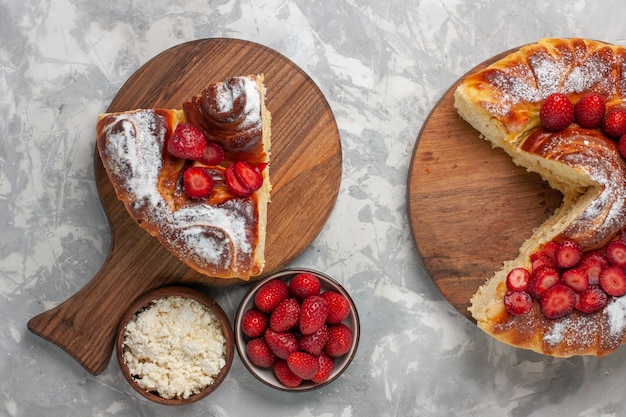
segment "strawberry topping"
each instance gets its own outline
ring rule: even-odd
[[[574,122],[574,107],[567,97],[561,93],[554,93],[547,97],[540,110],[540,118],[544,128],[549,131],[559,131],[564,129]]]
[[[540,301],[540,308],[543,315],[548,318],[555,319],[562,317],[572,312],[576,303],[576,296],[573,290],[567,286],[562,284],[556,284],[545,291]]]
[[[599,284],[599,278],[601,271],[605,268],[609,266],[607,259],[599,252],[594,251],[584,254],[579,265],[579,267],[585,271],[588,277],[589,285],[595,285]]]
[[[542,269],[541,269],[532,274],[531,280],[529,288],[529,292],[533,297],[537,298],[541,298],[548,289],[560,281],[560,277],[559,273],[556,269],[547,267]]]
[[[505,293],[504,300],[504,305],[508,312],[514,315],[522,315],[527,313],[531,310],[532,306],[532,299],[530,295],[525,291],[517,291],[509,290]]]
[[[214,183],[213,179],[205,169],[200,167],[191,167],[186,169],[183,175],[183,182],[185,191],[191,198],[200,199],[208,197],[212,192],[214,187]]]
[[[228,188],[235,194],[241,197],[245,197],[251,194],[262,186],[263,178],[260,169],[256,166],[245,161],[238,161],[226,168],[225,177]]]
[[[580,261],[582,254],[581,248],[575,241],[569,240],[565,240],[560,243],[556,251],[555,255],[556,261],[558,266],[562,268],[570,268],[576,265]]]
[[[589,278],[586,271],[582,268],[577,268],[569,269],[563,272],[561,278],[562,282],[567,285],[575,291],[580,293],[584,291],[588,288],[589,284]]]
[[[538,250],[532,254],[531,253],[530,259],[532,263],[532,272],[536,271],[544,267],[557,268],[556,256],[556,252],[559,246],[559,244],[555,241],[550,241],[544,245]]]
[[[605,306],[608,301],[608,297],[606,293],[598,285],[593,285],[588,287],[585,291],[580,294],[579,301],[576,306],[579,311],[589,314]]]
[[[204,154],[207,143],[206,139],[202,132],[192,125],[187,123],[179,123],[176,127],[173,136],[167,141],[167,151],[175,157],[183,159],[194,160],[199,160]]]
[[[618,108],[613,108],[606,113],[602,124],[601,129],[604,134],[610,138],[615,139],[619,138],[626,133],[626,110]]]
[[[602,95],[595,93],[588,93],[581,97],[574,107],[575,120],[581,127],[590,129],[597,128],[602,122],[605,112],[605,100]]]
[[[222,147],[216,143],[212,142],[207,143],[207,144],[203,154],[200,160],[201,163],[208,166],[216,166],[221,164],[224,159],[224,151]]]
[[[507,275],[506,281],[506,285],[509,290],[518,291],[527,291],[530,285],[531,275],[529,271],[524,268],[513,268]]]
[[[623,269],[613,266],[609,266],[601,272],[600,277],[600,285],[605,292],[610,295],[615,296],[621,296],[626,294],[626,274]]]
[[[605,251],[607,260],[611,266],[615,266],[621,268],[626,268],[626,242],[621,240],[615,240],[608,244]]]

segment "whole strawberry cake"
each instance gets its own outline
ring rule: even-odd
[[[269,176],[271,137],[271,116],[265,105],[265,88],[262,75],[233,77],[223,82],[210,83],[201,93],[182,104],[182,109],[143,109],[100,115],[97,126],[97,148],[105,169],[117,195],[133,219],[183,262],[200,273],[217,278],[237,278],[246,280],[263,272],[267,210],[271,187]]]
[[[623,344],[626,327],[626,204],[626,48],[587,39],[553,39],[525,46],[487,67],[464,78],[455,91],[455,106],[460,116],[480,132],[481,137],[510,155],[513,162],[539,174],[553,187],[563,194],[563,205],[524,242],[516,259],[505,261],[503,267],[485,282],[472,297],[469,310],[480,328],[498,340],[511,345],[558,357],[581,355],[605,356]]]

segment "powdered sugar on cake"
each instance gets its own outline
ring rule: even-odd
[[[234,105],[237,100],[245,100],[244,108],[241,114],[244,118],[240,126],[241,129],[246,129],[260,125],[261,121],[260,114],[261,114],[259,93],[255,82],[249,78],[243,77],[239,77],[237,83],[224,83],[217,86],[216,90],[215,99],[220,113],[228,114],[232,112]]]
[[[482,103],[487,110],[499,116],[504,116],[513,110],[515,106],[521,103],[536,103],[544,99],[551,94],[558,92],[566,94],[596,91],[609,96],[615,94],[615,82],[610,75],[616,62],[615,57],[612,53],[575,56],[570,56],[566,58],[556,59],[547,50],[538,49],[529,56],[526,65],[517,65],[491,71],[486,80],[494,86],[493,93],[499,98],[490,103]],[[580,59],[585,59],[581,62],[576,62]]]
[[[620,336],[623,334],[626,328],[626,295],[615,299],[604,308],[604,313],[607,317],[609,321],[611,335]]]
[[[601,313],[600,311],[597,316],[589,316],[580,314],[567,316],[561,319],[552,321],[548,327],[543,337],[543,341],[550,346],[554,347],[562,343],[567,343],[585,348],[594,343],[598,336],[603,346],[618,346],[626,330],[626,296],[612,299]]]
[[[162,206],[164,201],[153,184],[157,183],[162,164],[162,150],[164,145],[165,129],[161,116],[151,111],[140,111],[124,116],[117,116],[110,125],[112,129],[105,142],[105,151],[113,163],[109,168],[112,174],[124,181],[126,190],[135,196],[135,206],[139,207],[146,203],[154,207]]]

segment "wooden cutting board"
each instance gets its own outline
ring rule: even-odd
[[[467,310],[471,296],[505,261],[516,257],[520,246],[531,234],[562,202],[562,195],[548,186],[538,175],[516,166],[502,150],[492,149],[488,142],[479,138],[479,133],[456,114],[453,94],[463,77],[448,90],[429,115],[418,137],[410,167],[408,182],[408,211],[413,236],[420,255],[430,276],[445,298],[463,315],[473,320]],[[493,57],[474,68],[468,74],[483,68],[517,49]]]
[[[165,51],[149,61],[130,77],[109,105],[108,112],[123,111],[139,108],[179,108],[184,101],[201,91],[208,83],[224,80],[231,76],[264,73],[267,90],[266,104],[272,115],[272,157],[270,172],[273,187],[268,212],[265,275],[279,270],[303,252],[317,235],[330,215],[338,194],[342,170],[342,159],[340,138],[333,114],[321,91],[303,71],[282,55],[262,45],[234,39],[205,39],[182,44]],[[96,150],[94,162],[97,187],[112,233],[110,252],[103,266],[87,285],[62,304],[31,319],[27,325],[31,331],[65,350],[91,373],[98,374],[106,368],[111,356],[118,324],[127,308],[143,293],[165,285],[179,284],[224,286],[245,283],[240,280],[221,280],[200,275],[183,264],[133,221],[117,198]]]

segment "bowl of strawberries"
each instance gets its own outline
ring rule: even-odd
[[[360,325],[357,309],[350,295],[336,280],[316,271],[305,269],[290,269],[275,273],[256,283],[244,297],[237,312],[234,325],[235,341],[239,355],[247,369],[260,381],[273,388],[286,391],[308,391],[322,387],[337,379],[348,367],[356,353],[360,335]]]

